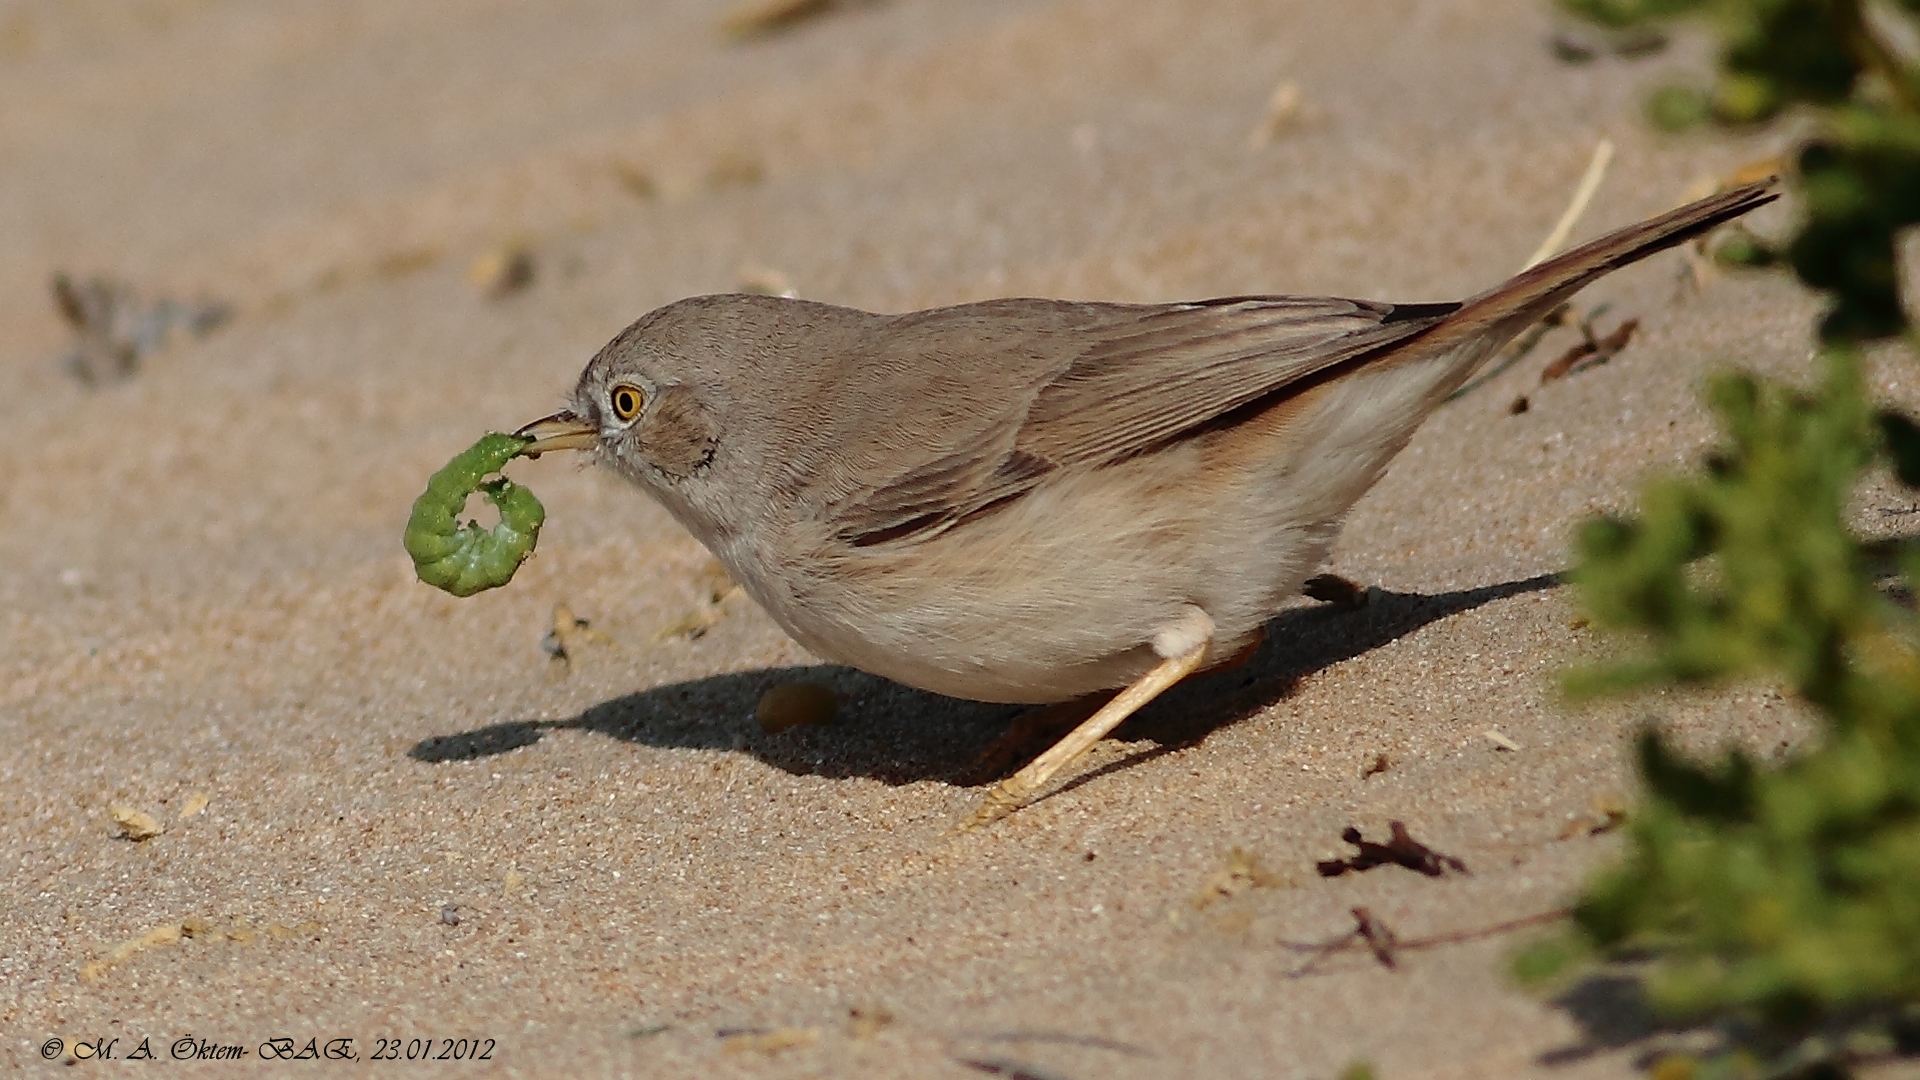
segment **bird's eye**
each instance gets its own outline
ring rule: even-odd
[[[644,393],[640,388],[627,384],[620,384],[613,388],[609,396],[610,407],[616,418],[623,422],[632,421],[642,410],[645,399]]]

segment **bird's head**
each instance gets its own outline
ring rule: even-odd
[[[674,318],[669,307],[636,322],[599,352],[581,374],[568,408],[524,426],[515,434],[534,440],[522,453],[535,455],[558,450],[585,450],[633,481],[662,494],[695,477],[711,465],[719,445],[718,428],[710,397],[718,375],[701,362],[707,350],[686,342],[676,330],[685,320]]]

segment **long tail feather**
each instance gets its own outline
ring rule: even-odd
[[[1463,339],[1484,334],[1490,325],[1508,324],[1515,334],[1593,280],[1617,269],[1690,240],[1778,198],[1777,178],[1769,178],[1696,201],[1651,219],[1615,231],[1541,263],[1464,302],[1460,309],[1427,335],[1427,344],[1440,345],[1455,337]]]

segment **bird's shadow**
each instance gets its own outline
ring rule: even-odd
[[[979,755],[1026,707],[966,701],[919,691],[839,665],[810,665],[730,673],[652,688],[599,704],[570,719],[515,721],[422,740],[407,752],[417,762],[438,763],[486,758],[533,744],[551,730],[582,730],[652,747],[743,751],[792,774],[871,778],[896,785],[931,779],[962,784],[991,778],[967,775]],[[1193,678],[1152,702],[1117,730],[1115,737],[1159,743],[1149,755],[1200,742],[1211,732],[1256,713],[1286,696],[1307,676],[1391,642],[1432,623],[1501,599],[1557,587],[1560,575],[1544,574],[1521,580],[1431,595],[1370,590],[1364,607],[1317,605],[1286,610],[1267,625],[1267,638],[1247,664],[1232,670]],[[799,679],[830,685],[841,706],[833,723],[766,733],[752,716],[759,696],[771,687]]]

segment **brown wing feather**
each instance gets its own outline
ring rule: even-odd
[[[1402,306],[1331,298],[1237,297],[1158,306],[1020,303],[1033,315],[1035,335],[1013,335],[1030,349],[1037,339],[1062,358],[1025,393],[1009,399],[981,438],[958,450],[911,466],[834,508],[842,539],[859,547],[923,538],[1027,492],[1049,473],[1060,468],[1112,462],[1145,452],[1302,379],[1430,328],[1459,306],[1452,304]]]
[[[1141,453],[1299,380],[1427,329],[1458,306],[1447,304],[1397,308],[1389,304],[1326,298],[1236,298],[1165,308],[1143,319],[1135,332],[1105,338],[1082,353],[1067,370],[1041,390],[1026,416],[1015,445],[1021,450],[1063,464],[1108,462]]]

